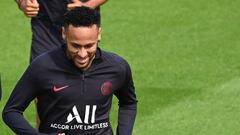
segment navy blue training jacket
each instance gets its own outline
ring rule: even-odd
[[[98,48],[96,55],[91,66],[88,70],[83,72],[74,65],[72,61],[67,58],[65,45],[63,46],[44,54],[37,58],[32,62],[16,85],[3,111],[3,119],[8,126],[18,135],[47,135],[51,134],[64,133],[67,135],[114,135],[109,120],[109,116],[113,94],[117,97],[119,101],[118,123],[117,132],[118,135],[131,135],[135,119],[137,107],[137,102],[130,68],[127,62],[122,58],[115,54],[103,51]],[[41,123],[40,122],[39,132],[30,125],[23,116],[24,111],[36,97],[38,100],[37,107]]]

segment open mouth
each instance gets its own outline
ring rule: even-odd
[[[78,64],[83,65],[86,63],[87,63],[88,59],[89,58],[81,59],[76,58],[76,60],[75,60]]]

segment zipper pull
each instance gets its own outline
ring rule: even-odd
[[[83,72],[82,77],[83,82],[85,79],[85,74]]]

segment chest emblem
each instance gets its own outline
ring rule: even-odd
[[[105,96],[106,96],[112,93],[113,91],[113,87],[111,82],[104,82],[101,87],[101,93]]]

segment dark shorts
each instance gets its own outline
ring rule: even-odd
[[[38,56],[48,51],[56,48],[62,45],[64,42],[62,38],[61,26],[55,25],[47,21],[37,20],[32,19],[32,41],[30,57],[30,62]]]

